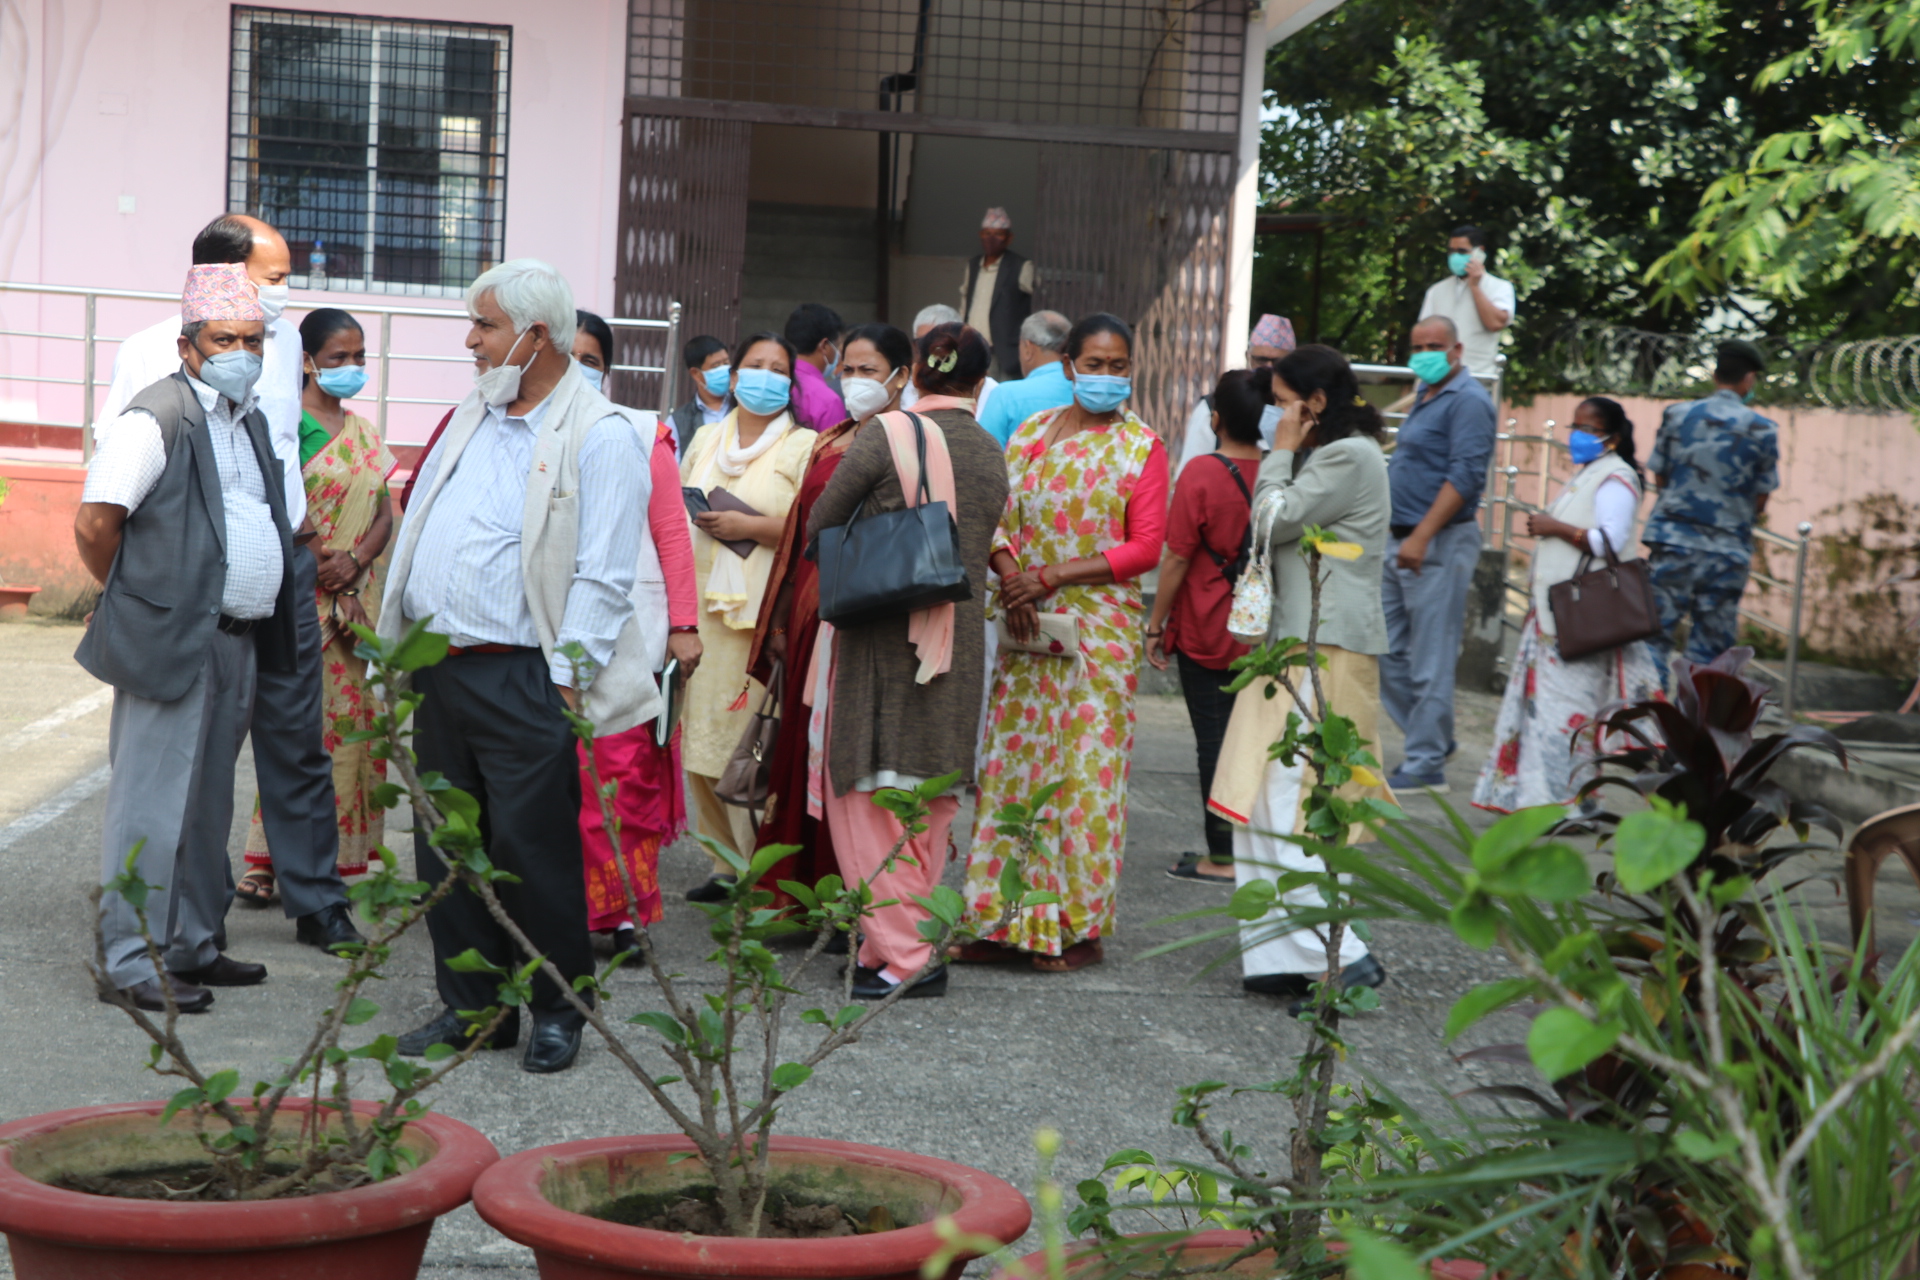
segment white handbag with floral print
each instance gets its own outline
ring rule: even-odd
[[[1267,640],[1272,617],[1273,584],[1270,560],[1271,529],[1277,514],[1281,496],[1279,492],[1269,492],[1253,512],[1252,555],[1247,567],[1234,587],[1227,628],[1233,639],[1246,645],[1261,645]]]

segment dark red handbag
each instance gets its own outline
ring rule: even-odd
[[[1559,654],[1563,660],[1574,660],[1660,635],[1659,616],[1644,559],[1620,560],[1604,530],[1600,530],[1608,561],[1604,567],[1588,570],[1593,558],[1590,551],[1583,555],[1574,577],[1549,587],[1549,604],[1555,624]]]

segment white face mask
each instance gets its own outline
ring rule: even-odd
[[[510,363],[521,341],[531,330],[527,330],[517,336],[505,362],[476,374],[475,383],[476,389],[485,403],[495,407],[508,405],[518,398],[522,372],[522,367]]]
[[[1284,413],[1279,405],[1268,405],[1263,408],[1258,427],[1263,449],[1271,451],[1276,429]]]
[[[893,394],[884,382],[866,377],[852,377],[841,380],[841,393],[850,417],[859,422],[863,421],[884,409],[893,398]]]
[[[289,286],[283,284],[257,286],[258,299],[265,314],[266,324],[270,326],[280,318],[289,300]]]

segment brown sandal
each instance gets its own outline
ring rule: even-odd
[[[967,964],[1002,964],[1019,963],[1027,958],[1028,953],[1008,945],[983,939],[977,939],[951,945],[947,950],[947,958],[952,961]]]
[[[264,908],[273,904],[278,898],[274,871],[264,868],[255,868],[248,871],[235,886],[235,896],[252,906]]]
[[[1066,973],[1103,962],[1104,957],[1102,940],[1096,938],[1081,941],[1069,946],[1058,956],[1039,954],[1033,956],[1032,965],[1036,970],[1053,973]]]

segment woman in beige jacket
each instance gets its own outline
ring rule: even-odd
[[[1287,355],[1272,368],[1273,447],[1261,467],[1254,497],[1254,539],[1267,541],[1274,582],[1269,642],[1308,636],[1312,610],[1311,570],[1298,545],[1306,528],[1314,525],[1363,550],[1353,561],[1322,557],[1317,645],[1328,662],[1321,681],[1332,710],[1352,720],[1363,741],[1376,742],[1379,707],[1377,656],[1388,648],[1379,586],[1389,526],[1390,498],[1380,413],[1362,397],[1347,359],[1334,348],[1310,344]],[[1226,735],[1208,807],[1234,824],[1235,879],[1242,884],[1296,870],[1322,870],[1321,861],[1287,838],[1297,832],[1307,767],[1268,759],[1268,748],[1283,734],[1291,702],[1283,690],[1271,700],[1258,682],[1240,693]],[[1327,969],[1324,937],[1315,928],[1289,929],[1287,905],[1320,906],[1319,890],[1309,887],[1284,895],[1270,914],[1242,927],[1243,986],[1248,992],[1302,999]],[[1350,930],[1341,944],[1342,985],[1379,986],[1386,972]]]

